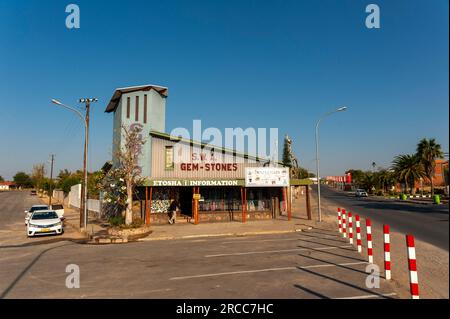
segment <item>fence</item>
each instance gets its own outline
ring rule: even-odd
[[[53,191],[53,197],[58,201],[69,207],[80,208],[81,200],[81,184],[78,184],[71,187],[69,194],[65,196],[63,191],[59,190]],[[92,212],[98,215],[102,214],[101,213],[101,201],[96,199],[88,199],[87,204],[88,211]]]

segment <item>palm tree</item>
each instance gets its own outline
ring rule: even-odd
[[[410,186],[410,193],[412,193],[412,189],[414,185],[415,180],[419,179],[421,177],[425,176],[423,166],[418,156],[414,155],[399,155],[394,158],[392,169],[394,170],[395,175],[400,181],[404,181],[405,185],[405,189],[407,192],[409,184]],[[412,182],[411,184],[408,183]]]
[[[429,139],[424,138],[417,144],[417,154],[424,168],[425,173],[431,184],[431,195],[434,196],[434,186],[433,177],[435,173],[435,164],[436,166],[435,160],[439,158],[443,158],[443,153],[440,144],[436,143],[435,138]]]
[[[375,187],[376,183],[375,177],[373,174],[369,173],[368,173],[366,174],[365,174],[363,179],[362,182],[364,188],[370,193],[372,193],[372,189]]]
[[[378,188],[383,190],[383,192],[386,192],[389,186],[395,185],[396,180],[394,175],[391,171],[384,169],[383,169],[376,173],[376,183]]]

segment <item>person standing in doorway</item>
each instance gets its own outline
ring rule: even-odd
[[[177,210],[179,209],[179,204],[177,200],[173,200],[170,206],[169,207],[168,211],[169,217],[169,224],[174,224],[176,221]]]

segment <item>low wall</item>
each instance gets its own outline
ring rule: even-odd
[[[236,212],[199,212],[199,222],[223,222],[238,221],[242,221],[242,212],[234,211]],[[272,211],[259,211],[255,212],[246,212],[246,221],[257,220],[265,220],[272,219]]]
[[[235,211],[237,212],[199,212],[199,223],[218,222],[242,221],[242,212]],[[247,212],[247,221],[258,220],[267,220],[272,219],[272,215],[271,211],[260,211],[256,212]],[[168,213],[151,213],[151,224],[157,225],[164,224],[168,224]],[[177,221],[185,220],[186,216],[185,215],[177,214]],[[193,221],[193,218],[190,218],[191,222]]]

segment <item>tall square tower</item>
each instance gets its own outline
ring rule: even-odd
[[[165,133],[165,115],[166,99],[168,96],[168,88],[154,85],[142,85],[116,89],[105,111],[108,113],[114,112],[113,127],[113,142],[112,153],[113,166],[117,165],[117,153],[124,143],[124,139],[122,126],[130,127],[137,126],[141,126],[143,137],[146,142],[143,147],[141,156],[138,163],[141,170],[141,177],[149,177],[151,174],[151,139],[149,134],[151,130]]]

